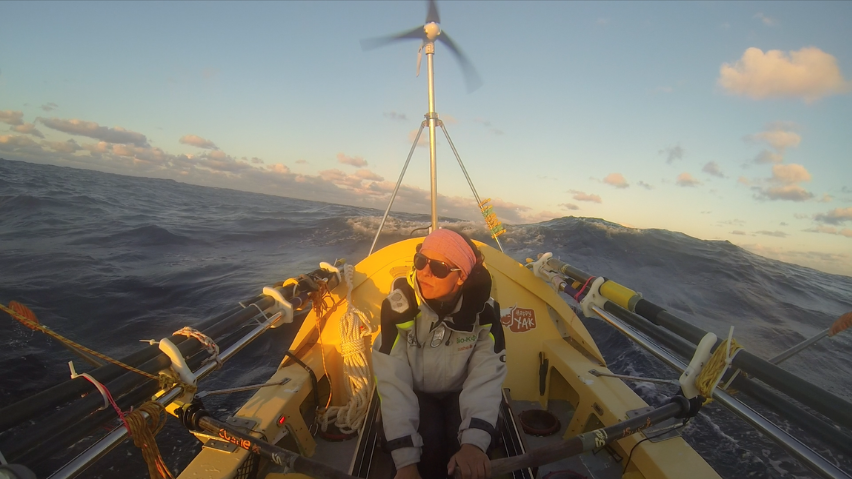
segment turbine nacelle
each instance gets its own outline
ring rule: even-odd
[[[431,22],[426,24],[423,28],[425,35],[424,42],[434,42],[437,37],[441,34],[441,29],[439,25],[435,22]]]

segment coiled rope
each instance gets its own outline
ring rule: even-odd
[[[175,479],[164,462],[160,453],[154,437],[163,427],[166,419],[164,406],[156,402],[150,401],[124,416],[135,445],[142,451],[143,457],[148,467],[148,471],[151,479]],[[149,415],[147,419],[142,415],[143,411]]]
[[[344,364],[344,374],[347,379],[346,385],[349,396],[349,400],[346,405],[328,407],[321,416],[323,432],[327,430],[328,425],[331,421],[345,434],[354,433],[361,427],[366,416],[371,392],[370,374],[366,354],[365,338],[371,336],[375,330],[363,312],[354,306],[352,302],[352,296],[354,267],[350,265],[344,265],[344,277],[348,289],[347,294],[347,309],[339,322],[339,332],[341,339],[341,352]]]
[[[733,328],[731,328],[728,339],[722,342],[716,349],[711,357],[708,361],[695,381],[695,386],[703,397],[707,398],[705,404],[711,401],[713,392],[730,366],[734,358],[739,351],[743,349],[732,336],[733,334]],[[739,369],[725,385],[723,389],[727,388],[736,376],[739,371]]]

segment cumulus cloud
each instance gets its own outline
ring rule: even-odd
[[[40,107],[43,111],[48,112],[49,112],[57,108],[58,108],[58,104],[51,102],[44,104]]]
[[[185,135],[179,139],[180,143],[189,145],[205,149],[217,149],[217,147],[212,141],[208,140],[196,135]]]
[[[769,150],[764,149],[753,159],[754,163],[761,164],[777,164],[783,162],[783,155],[779,153],[773,152]]]
[[[751,181],[747,178],[743,176],[740,176],[737,181],[737,183],[747,186],[749,186],[751,185]]]
[[[787,148],[796,147],[801,143],[801,136],[795,132],[779,128],[777,124],[774,129],[771,129],[751,135],[746,138],[750,141],[759,142],[765,142],[775,149],[782,152]]]
[[[593,202],[598,203],[602,203],[602,200],[600,196],[593,194],[588,194],[584,192],[576,190],[571,190],[568,192],[573,194],[573,199],[577,201]]]
[[[34,123],[25,123],[11,127],[12,130],[20,133],[29,134],[35,136],[39,138],[44,138],[44,135],[40,131],[36,129]]]
[[[309,163],[307,161],[303,159],[300,159],[296,161],[296,164],[305,164]]]
[[[558,205],[558,206],[564,209],[569,210],[579,210],[579,208],[577,205],[570,203],[562,203]]]
[[[603,179],[603,182],[610,185],[620,189],[628,188],[629,184],[621,173],[611,173]]]
[[[747,96],[753,99],[779,98],[786,97],[800,98],[809,103],[832,94],[846,93],[852,89],[852,84],[843,78],[835,57],[815,47],[808,47],[786,53],[779,50],[770,50],[765,53],[760,49],[752,47],[746,50],[741,58],[733,64],[723,64],[720,69],[719,85],[732,94]]]
[[[357,177],[365,180],[376,181],[383,181],[384,179],[383,177],[367,169],[359,169],[353,174]]]
[[[762,230],[760,231],[756,231],[755,233],[760,235],[784,238],[787,236],[787,233],[780,231],[770,231]]]
[[[667,163],[670,164],[677,160],[682,159],[685,153],[682,147],[679,144],[673,147],[669,147],[662,150],[659,150],[658,154],[665,154],[667,158]]]
[[[679,174],[676,180],[676,185],[684,187],[694,187],[701,184],[701,182],[695,178],[690,174],[686,172]]]
[[[403,113],[398,113],[394,111],[389,111],[391,112],[387,112],[383,113],[384,117],[393,120],[403,121],[407,121],[407,116]]]
[[[282,164],[275,164],[271,165],[267,165],[267,169],[272,172],[280,174],[286,174],[290,173],[290,170],[286,165]]]
[[[262,158],[252,157],[250,161],[254,164],[264,164],[264,160],[260,159]]]
[[[30,138],[18,135],[0,135],[0,148],[10,151],[20,148],[34,147],[38,147],[38,144]]]
[[[145,147],[148,145],[146,136],[140,133],[129,131],[120,127],[110,128],[98,125],[97,123],[76,119],[67,120],[55,118],[40,118],[37,120],[49,128],[66,133],[71,134],[89,137],[110,143],[115,143],[130,144],[141,147]]]
[[[738,230],[733,230],[735,231],[731,231],[731,234],[738,235],[745,235],[746,233],[742,231]]]
[[[719,166],[716,162],[711,161],[704,165],[702,171],[716,177],[723,178],[725,177],[721,170]]]
[[[643,181],[639,181],[637,184],[642,187],[648,190],[651,190],[655,187]]]
[[[845,208],[837,208],[824,214],[816,214],[813,218],[817,221],[836,225],[848,221],[852,221],[852,207]]]
[[[796,201],[805,201],[813,198],[813,194],[801,187],[798,183],[807,182],[811,180],[811,176],[804,166],[796,164],[777,164],[772,166],[772,177],[768,180],[773,186],[763,188],[757,187],[754,188],[757,193],[756,198],[762,199]]]
[[[6,110],[4,111],[0,111],[0,122],[6,123],[10,125],[23,125],[23,111],[18,111]]]
[[[361,157],[352,157],[348,156],[341,152],[337,154],[337,158],[339,163],[346,164],[358,167],[362,167],[367,166],[368,162]]]

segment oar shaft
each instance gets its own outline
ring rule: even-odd
[[[627,437],[665,420],[685,414],[689,408],[685,398],[680,402],[673,402],[642,415],[623,421],[611,426],[584,433],[558,443],[531,450],[521,455],[491,461],[491,472],[493,477],[530,467],[537,467],[602,447],[614,441]]]
[[[289,468],[296,472],[304,474],[316,479],[358,479],[343,472],[316,461],[308,459],[295,452],[281,448],[247,434],[238,431],[228,424],[208,416],[199,418],[197,426],[204,431],[215,435],[222,439],[245,449],[252,453],[260,455],[277,465]]]
[[[789,358],[797,354],[828,335],[830,328],[827,329],[810,338],[805,340],[774,357],[767,361],[771,363],[777,365]]]

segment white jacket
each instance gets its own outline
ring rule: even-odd
[[[491,276],[483,266],[477,264],[463,286],[461,297],[453,310],[443,319],[422,299],[413,271],[409,278],[396,278],[390,291],[398,289],[406,296],[409,308],[401,313],[393,310],[387,298],[382,305],[382,329],[373,346],[373,364],[382,411],[382,420],[386,439],[397,469],[419,462],[423,440],[417,432],[419,425],[419,405],[414,390],[427,393],[460,392],[459,401],[461,417],[459,440],[461,444],[473,444],[486,452],[496,427],[502,394],[501,389],[506,375],[505,346],[498,305],[490,296]]]

